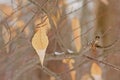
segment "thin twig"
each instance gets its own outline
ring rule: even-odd
[[[120,67],[114,65],[104,61],[100,60],[97,59],[87,55],[83,55],[83,57],[87,58],[87,59],[101,63],[109,67],[110,67],[115,70],[120,71]]]
[[[20,69],[15,70],[14,75],[12,80],[16,80],[24,73],[29,70],[36,65],[39,61],[35,59],[31,59],[33,60],[29,60],[29,62],[28,62],[24,65],[19,68]]]
[[[27,4],[26,5],[21,7],[15,11],[11,13],[12,14],[6,17],[6,18],[1,21],[0,20],[0,24],[2,24],[7,20],[9,19],[16,13],[20,10],[30,5],[30,4],[31,3]]]
[[[44,66],[42,69],[44,72],[51,76],[53,76],[58,80],[62,80],[59,75],[58,75],[50,70],[46,67]]]

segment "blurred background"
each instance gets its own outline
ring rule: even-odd
[[[120,8],[119,3],[120,5],[120,0],[0,0],[0,80],[120,80],[120,53],[119,55],[120,47],[119,35],[120,31]],[[46,55],[44,61],[44,68],[42,68],[36,51],[32,45],[32,41],[33,37],[38,30],[41,30],[40,34],[48,37],[49,42],[45,52]],[[44,39],[43,44],[47,42]],[[43,45],[40,42],[39,45]]]

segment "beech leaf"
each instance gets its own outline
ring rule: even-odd
[[[72,19],[72,29],[73,35],[73,39],[75,46],[77,52],[79,52],[81,48],[81,29],[79,21],[79,19],[75,17]]]
[[[41,65],[43,66],[44,59],[46,50],[47,47],[49,42],[48,39],[47,35],[46,34],[43,29],[45,28],[40,28],[34,35],[32,39],[32,45],[35,50],[37,53],[40,59]]]
[[[102,70],[100,66],[96,63],[94,63],[96,62],[92,63],[91,70],[91,76],[96,80],[102,80]]]
[[[49,43],[48,36],[47,35],[47,31],[51,28],[48,17],[44,22],[43,24],[47,24],[46,25],[41,27],[41,26],[37,24],[40,24],[42,21],[40,19],[36,20],[35,25],[38,25],[37,28],[38,26],[37,30],[32,39],[32,45],[33,47],[37,53],[39,57],[42,67],[43,65],[44,59],[45,57],[46,49]]]

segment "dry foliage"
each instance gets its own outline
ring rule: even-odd
[[[115,77],[115,80],[119,80],[120,71],[119,52],[119,48],[120,44],[119,39],[119,29],[120,31],[119,22],[119,18],[118,14],[120,10],[118,7],[119,5],[119,1],[113,0],[55,0],[7,0],[11,2],[5,3],[0,3],[0,48],[0,80],[113,80]]]

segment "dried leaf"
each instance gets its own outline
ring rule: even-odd
[[[42,24],[46,24],[47,25],[40,27],[42,26],[37,24],[40,24],[41,22],[41,21],[39,18],[37,21],[36,19],[35,25],[38,25],[37,27],[38,27],[35,34],[34,35],[32,39],[32,45],[33,47],[36,51],[40,59],[41,65],[43,66],[44,59],[46,51],[46,49],[49,43],[47,33],[48,29],[50,28],[49,19],[45,19],[47,20]]]
[[[95,80],[102,80],[102,71],[99,65],[95,63],[93,63],[91,67],[91,74]]]
[[[4,45],[5,44],[10,40],[10,34],[8,30],[4,27],[2,29],[2,37],[4,41]],[[9,51],[9,43],[8,45],[7,43],[6,48],[7,54]]]
[[[51,80],[56,80],[55,77],[51,76],[50,79]]]
[[[53,22],[56,28],[57,28],[57,25],[61,18],[62,10],[62,9],[58,10],[55,15],[54,13],[52,16],[52,18]]]
[[[2,36],[5,44],[9,41],[10,37],[10,35],[8,31],[4,26],[2,29]]]
[[[75,17],[72,19],[72,27],[73,35],[73,39],[77,52],[79,52],[81,48],[81,35],[80,37],[81,33],[81,29],[79,21],[79,19]]]
[[[62,59],[63,63],[68,64],[69,68],[69,69],[73,69],[74,68],[73,63],[74,65],[75,61],[74,59],[63,59],[63,61]],[[71,80],[76,80],[76,71],[74,70],[70,72],[71,78]]]
[[[81,79],[82,80],[93,80],[91,75],[89,74],[84,74]]]
[[[14,38],[17,34],[17,32],[15,28],[14,27],[10,27],[11,33],[11,38]]]
[[[25,24],[22,20],[18,20],[17,22],[16,20],[16,26],[19,31],[21,31]]]
[[[47,32],[50,28],[51,30],[51,26],[49,22],[49,21],[48,17],[47,19],[44,20],[46,21],[41,21],[41,19],[37,19],[35,22],[35,26],[37,27],[36,30],[37,32],[40,28],[44,28],[44,30],[47,34]],[[46,18],[46,17],[45,16],[45,18]]]
[[[46,49],[48,45],[49,41],[48,43],[48,38],[45,31],[44,32],[44,28],[40,28],[34,35],[32,39],[32,44],[38,55],[40,59],[40,61],[43,67],[43,63],[45,55]]]
[[[11,15],[13,11],[11,7],[12,6],[9,6],[5,4],[0,4],[0,11],[4,12],[3,13],[4,18],[5,17]]]
[[[108,0],[102,0],[100,1],[106,5],[110,4],[109,3]]]

